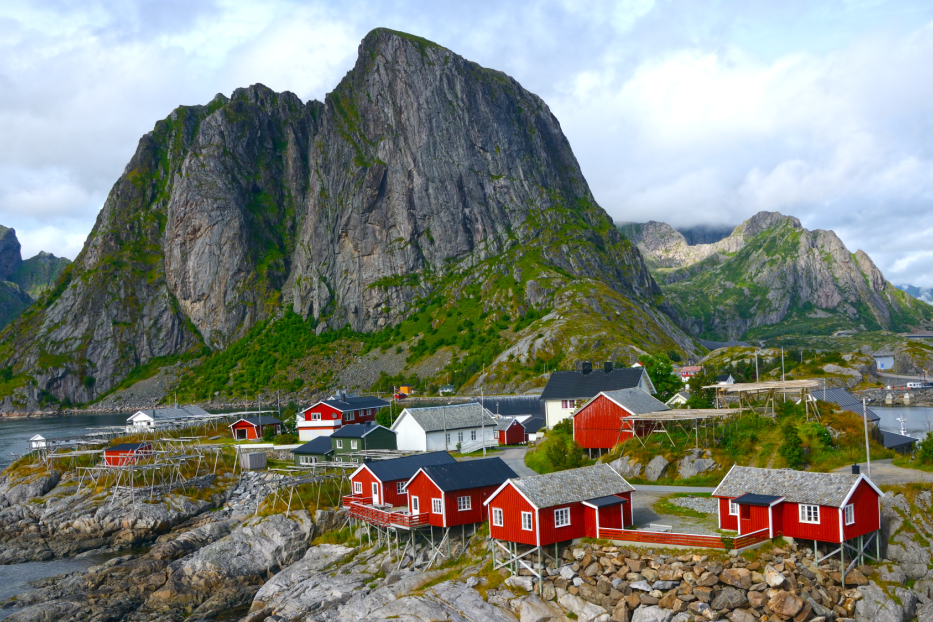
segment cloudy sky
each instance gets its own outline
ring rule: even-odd
[[[42,249],[72,258],[79,252],[106,195],[135,149],[138,138],[179,104],[207,103],[215,94],[257,82],[310,99],[321,99],[353,65],[360,39],[373,27],[384,26],[425,36],[478,63],[507,72],[546,100],[561,122],[599,203],[618,221],[661,220],[677,226],[735,224],[762,209],[797,215],[808,228],[834,229],[851,250],[865,249],[893,282],[933,285],[933,2],[862,0],[823,2],[620,0],[616,2],[392,2],[388,0],[328,2],[169,0],[59,2],[34,0],[0,4],[0,224],[15,227],[27,258]]]

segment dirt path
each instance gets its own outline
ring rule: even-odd
[[[895,466],[892,459],[871,461],[871,479],[875,484],[894,485],[909,483],[933,483],[933,473]],[[834,472],[843,473],[851,473],[851,466],[846,466],[835,470]],[[868,470],[865,464],[860,464],[861,472],[868,475]]]

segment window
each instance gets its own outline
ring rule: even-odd
[[[458,432],[458,443],[462,443],[464,439],[464,434],[461,430],[461,432]]]
[[[355,419],[354,418],[355,413],[351,411],[352,412],[347,413],[346,415],[346,419],[347,421],[351,421]]]
[[[358,441],[356,440],[351,440],[350,443],[351,449],[357,449],[358,447]]]
[[[569,402],[566,400],[562,400],[562,409],[566,409],[569,408]]]
[[[522,525],[522,529],[530,531],[533,530],[532,512],[522,512],[521,515]]]
[[[851,525],[855,523],[854,508],[854,504],[846,505],[844,509],[845,525]]]
[[[311,464],[315,464],[318,460],[318,458],[314,456],[300,456],[300,464],[305,465]]]
[[[362,482],[354,482],[354,494],[361,495],[362,493]]]
[[[462,496],[458,498],[457,502],[458,506],[458,511],[464,511],[471,510],[471,496]]]
[[[471,441],[475,441],[477,439],[477,435],[476,430],[471,430]]]
[[[440,498],[433,498],[432,501],[432,513],[437,514],[442,514],[442,502]]]
[[[401,495],[403,494],[407,494],[405,490],[405,483],[407,482],[400,481],[398,482],[397,483],[397,494]]]
[[[412,496],[411,499],[412,514],[416,514],[420,513],[419,498],[416,496]]]
[[[555,527],[564,527],[570,525],[570,508],[561,508],[554,511]]]
[[[799,519],[801,523],[814,523],[818,524],[820,522],[819,511],[819,506],[817,505],[799,504]]]
[[[336,448],[341,449],[343,448],[343,443],[342,439],[336,439]]]
[[[314,412],[310,413],[310,420],[313,421],[319,421],[321,420],[321,416],[320,412]]]
[[[450,433],[448,433],[445,436],[445,441],[448,448],[451,442],[451,437]]]
[[[503,526],[503,510],[500,508],[492,508],[492,522],[493,526],[499,527]]]
[[[733,500],[729,500],[729,514],[733,516],[739,516],[739,505]]]

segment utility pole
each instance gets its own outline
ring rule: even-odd
[[[757,350],[756,349],[755,356],[755,360],[756,378],[756,382],[760,381],[759,375],[759,371],[757,354],[758,354]]]
[[[786,382],[785,374],[784,353],[783,346],[781,350],[782,370],[782,382]],[[782,393],[783,401],[786,402],[786,393]]]
[[[863,398],[863,419],[865,436],[866,454],[866,463],[869,480],[871,477],[870,455],[869,440],[868,431],[867,414],[867,410],[865,398]]]
[[[480,413],[481,417],[481,441],[483,453],[483,456],[486,457],[485,432],[484,424],[485,422],[484,394],[484,391],[481,387],[481,409]]]

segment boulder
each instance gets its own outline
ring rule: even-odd
[[[657,606],[642,606],[635,610],[631,618],[631,622],[670,622],[674,614],[672,611],[663,609]]]
[[[897,562],[900,568],[909,579],[921,579],[926,577],[931,559],[931,552],[918,544],[905,533],[901,533],[894,537],[895,543],[889,543],[887,547],[887,557],[893,561]]]
[[[772,611],[779,616],[785,619],[795,617],[803,606],[803,600],[789,592],[781,591],[770,599],[767,606]]]
[[[702,574],[696,581],[696,585],[702,587],[711,587],[716,585],[720,580],[718,576],[713,572],[707,571]]]
[[[518,588],[530,593],[534,590],[534,582],[533,577],[523,576],[512,576],[505,580],[505,584],[511,587]]]
[[[657,481],[663,474],[670,463],[667,459],[660,455],[655,455],[645,468],[645,477],[650,481]]]
[[[917,618],[917,622],[933,622],[933,602],[925,604],[917,610],[916,616]]]
[[[729,568],[722,571],[718,578],[723,583],[746,590],[750,588],[752,583],[751,578],[751,572],[744,568]]]
[[[764,581],[771,587],[780,587],[785,581],[784,575],[779,572],[769,563],[765,568],[764,575],[763,573]]]
[[[711,452],[707,450],[692,449],[677,463],[679,477],[683,479],[693,477],[701,473],[714,470],[718,467],[717,463],[713,460]]]
[[[601,606],[591,603],[571,594],[566,594],[560,597],[559,602],[561,606],[575,614],[580,622],[592,622],[601,616],[607,615],[607,611]]]
[[[905,622],[905,613],[903,607],[885,595],[881,588],[876,585],[869,584],[858,588],[863,598],[856,603],[854,619],[858,622]]]
[[[629,587],[633,590],[638,590],[646,592],[651,592],[653,589],[650,584],[646,581],[642,580],[643,581],[637,581],[630,584]]]
[[[746,609],[736,609],[725,616],[733,622],[758,622],[758,618]]]
[[[898,565],[889,566],[885,565],[878,568],[877,570],[879,579],[885,582],[903,584],[907,582],[907,577]]]
[[[612,612],[611,619],[614,622],[630,622],[630,615],[629,608],[625,599],[621,599]]]
[[[903,587],[896,587],[894,590],[894,594],[898,599],[904,611],[905,618],[909,620],[915,617],[919,600],[916,594],[912,591]]]
[[[735,609],[742,607],[748,603],[745,593],[734,587],[724,587],[715,598],[710,605],[714,610]]]
[[[563,612],[559,607],[552,603],[544,601],[535,596],[530,596],[522,600],[519,610],[519,618],[520,622],[557,622],[565,619]]]
[[[568,581],[572,580],[576,575],[576,574],[573,570],[570,565],[566,565],[561,568],[559,574],[561,577]]]
[[[644,467],[627,456],[623,456],[618,459],[610,463],[610,466],[616,470],[623,478],[630,479],[640,477],[643,468]]]

